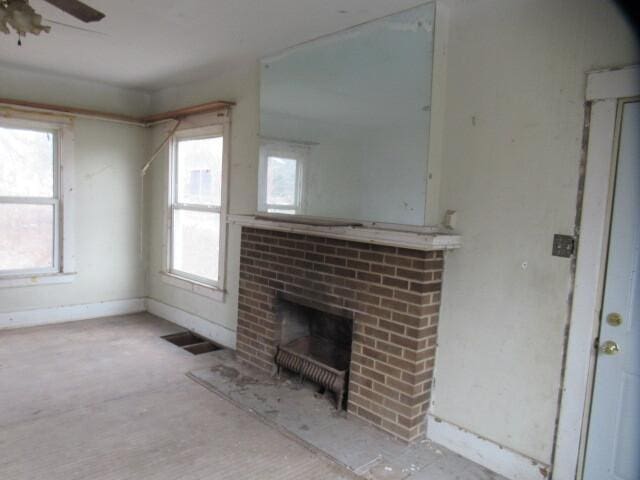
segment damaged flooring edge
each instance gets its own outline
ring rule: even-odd
[[[352,470],[349,466],[340,461],[326,452],[298,436],[276,422],[271,420],[250,408],[249,408],[217,389],[213,387],[190,372],[184,374],[190,379],[221,398],[229,402],[241,410],[250,414],[264,424],[275,429],[287,438],[301,445],[313,453],[321,456],[345,469],[352,474],[354,479],[360,479],[361,472]]]
[[[147,311],[152,314],[171,322],[206,338],[226,348],[235,349],[236,343],[236,332],[191,313],[148,297],[145,302]]]
[[[512,480],[544,480],[549,478],[551,467],[485,438],[447,421],[431,414],[427,414],[427,438],[487,468]]]

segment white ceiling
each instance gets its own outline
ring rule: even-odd
[[[100,81],[120,86],[150,91],[195,80],[237,67],[305,41],[421,4],[424,0],[95,0],[87,0],[88,4],[104,12],[107,17],[98,23],[85,24],[63,13],[41,0],[31,0],[30,4],[45,18],[98,31],[104,34],[89,33],[53,24],[50,34],[43,33],[38,37],[29,35],[18,47],[16,35],[0,35],[0,64]]]

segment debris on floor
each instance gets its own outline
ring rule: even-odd
[[[504,480],[502,477],[426,439],[409,445],[394,438],[344,411],[337,411],[331,399],[317,392],[317,386],[308,382],[300,383],[297,378],[269,376],[237,361],[232,350],[222,350],[209,355],[211,367],[191,371],[187,376],[240,407],[257,415],[262,421],[275,427],[286,435],[327,456],[367,480]]]

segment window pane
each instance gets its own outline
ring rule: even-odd
[[[274,205],[295,205],[296,201],[296,168],[297,160],[293,159],[270,156],[268,157],[267,180],[267,204]]]
[[[217,281],[218,277],[220,230],[220,215],[216,213],[175,209],[173,220],[172,265],[173,269],[182,272]]]
[[[0,127],[0,196],[43,197],[54,197],[54,133],[40,131],[12,129]]]
[[[53,257],[54,206],[50,205],[0,204],[0,270],[43,269],[54,267]]]
[[[296,214],[296,210],[292,209],[274,208],[269,208],[268,207],[267,212],[271,213],[290,214]]]
[[[222,137],[210,138],[178,141],[177,154],[177,201],[181,203],[202,204],[221,206],[221,188],[223,141]]]

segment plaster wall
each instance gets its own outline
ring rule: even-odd
[[[77,275],[72,283],[22,287],[0,288],[0,312],[12,312],[144,297],[144,255],[141,242],[141,186],[139,170],[147,154],[148,133],[141,127],[76,117],[74,123],[75,254]],[[1,66],[0,71],[0,97],[101,110],[132,115],[139,115],[148,112],[150,98],[149,94],[93,82]]]
[[[139,171],[146,155],[147,133],[143,128],[88,119],[74,119],[75,143],[74,153],[75,175],[74,183],[75,195],[75,250],[77,275],[72,283],[4,288],[0,288],[0,312],[15,312],[24,310],[93,303],[144,297],[144,256],[140,239],[141,228],[140,218],[141,185]]]
[[[640,58],[633,32],[612,2],[597,0],[485,0],[478,2],[456,0],[449,3],[451,20],[447,50],[447,73],[444,151],[440,206],[458,211],[458,231],[463,235],[464,247],[447,255],[444,283],[432,413],[490,440],[548,464],[551,459],[572,276],[570,260],[551,256],[553,233],[574,234],[584,111],[586,72],[593,69],[637,63]]]
[[[21,69],[3,65],[0,69],[0,98],[13,99],[98,110],[109,112],[139,116],[149,112],[151,95],[142,91],[117,87],[97,82]]]
[[[640,60],[632,30],[612,2],[601,0],[485,0],[477,2],[453,0],[442,2],[451,12],[446,57],[445,129],[438,218],[448,209],[458,210],[458,228],[464,239],[464,248],[447,256],[432,413],[491,441],[545,463],[551,461],[571,280],[570,261],[550,256],[553,233],[573,234],[584,114],[585,73],[591,69],[630,64]],[[238,101],[233,114],[230,210],[233,214],[255,212],[258,151],[258,69],[252,67],[210,80],[159,91],[152,96],[152,109],[158,111],[216,98]],[[203,318],[234,328],[236,303],[222,305],[198,298],[195,308]],[[233,226],[229,234],[228,277],[228,301],[237,296],[238,233]],[[151,278],[151,295],[193,310],[189,296],[170,287],[158,287]],[[158,232],[154,222],[150,232]]]
[[[440,208],[458,210],[458,229],[464,239],[464,248],[447,255],[432,413],[496,443],[546,463],[551,460],[571,278],[570,261],[550,256],[553,233],[573,233],[583,125],[585,71],[640,62],[640,55],[630,27],[611,2],[600,0],[451,0],[443,3],[451,10],[446,61],[445,125]],[[231,330],[236,329],[240,230],[232,225],[228,232],[226,297],[222,303],[164,283],[157,272],[161,270],[167,157],[164,151],[150,170],[144,184],[144,219],[140,215],[139,169],[161,137],[134,127],[78,118],[76,125],[77,251],[79,276],[73,284],[0,289],[0,312],[146,295]],[[231,125],[229,213],[253,213],[257,204],[259,71],[257,63],[200,82],[164,89],[151,95],[57,77],[0,68],[0,96],[94,108],[133,114],[165,110],[215,99],[235,100]],[[145,254],[140,256],[139,225],[143,222]]]
[[[228,207],[231,214],[247,214],[255,212],[257,203],[258,139],[258,64],[202,82],[179,87],[174,87],[157,92],[153,97],[153,111],[166,111],[177,107],[201,103],[215,98],[235,101],[237,105],[233,109],[231,119],[230,162]],[[148,250],[147,292],[150,298],[183,310],[221,327],[235,331],[237,320],[238,290],[240,253],[240,227],[230,226],[227,232],[227,247],[226,294],[221,302],[166,283],[161,275],[166,238],[164,218],[167,201],[168,149],[164,148],[149,170],[145,180],[146,243]],[[163,141],[164,132],[154,128],[152,150]]]

